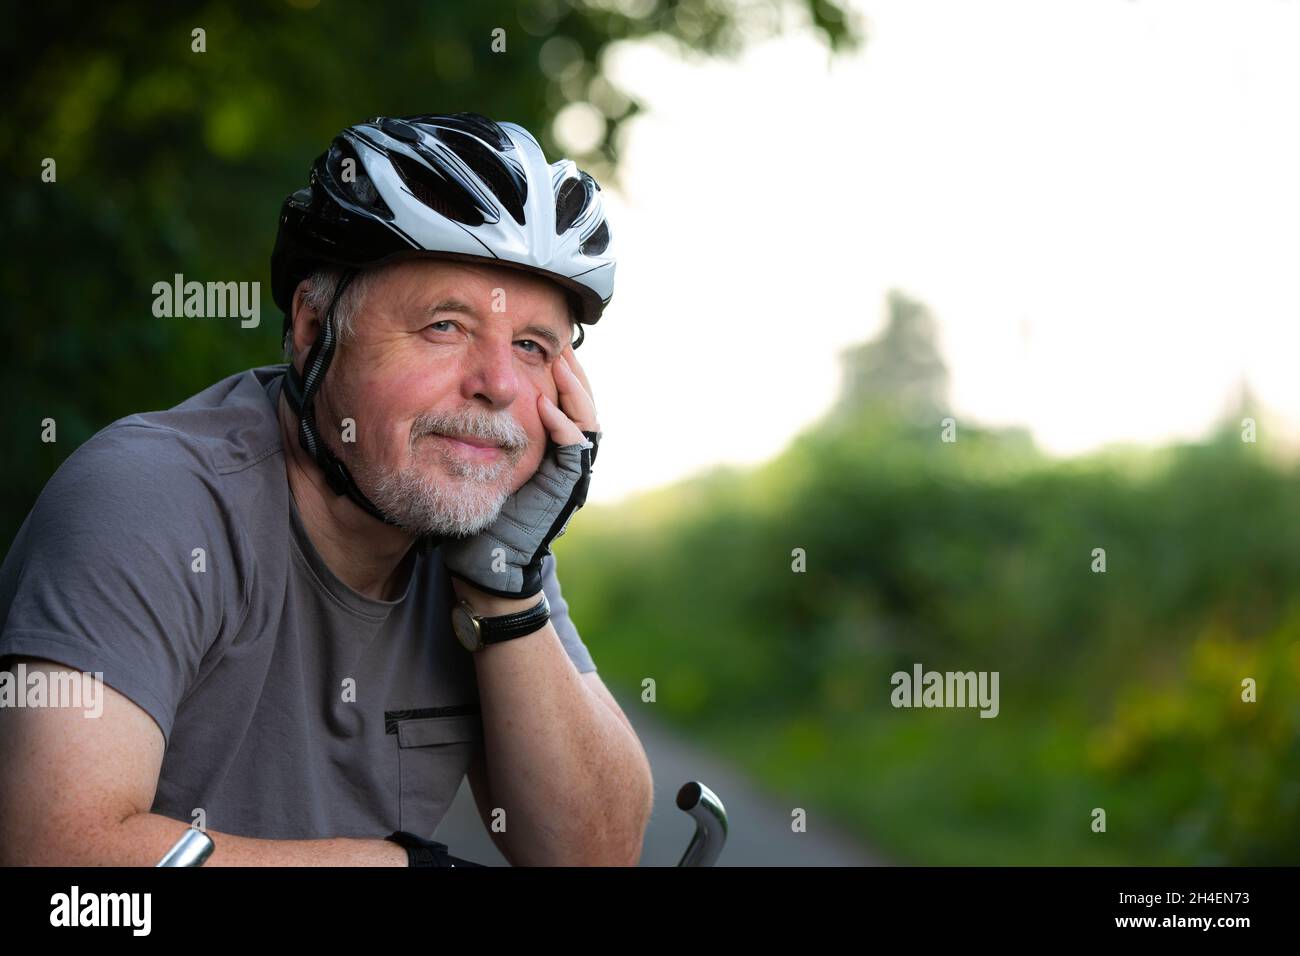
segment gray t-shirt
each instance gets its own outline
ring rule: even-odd
[[[258,368],[224,379],[170,410],[129,416],[110,425],[73,452],[50,479],[0,567],[0,655],[36,656],[95,673],[154,717],[167,742],[153,811],[189,823],[201,807],[207,828],[243,836],[273,839],[386,836],[397,828],[431,836],[453,799],[483,736],[474,663],[450,630],[453,591],[438,549],[417,553],[405,595],[397,601],[372,600],[346,586],[330,571],[305,532],[289,489],[276,409],[285,365]],[[579,673],[596,669],[568,614],[551,556],[544,563],[544,588],[560,640]]]

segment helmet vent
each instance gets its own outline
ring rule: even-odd
[[[525,225],[524,205],[527,195],[527,185],[522,173],[477,139],[457,130],[445,128],[438,130],[438,138],[457,154],[460,159],[486,184],[495,197],[509,212],[518,224]]]
[[[426,114],[406,118],[410,121],[437,128],[440,131],[449,127],[479,138],[499,150],[508,151],[514,148],[512,142],[498,123],[480,114],[471,112],[462,112],[453,114],[432,115]]]
[[[337,140],[331,150],[328,167],[342,195],[364,210],[390,221],[394,218],[391,210],[380,195],[351,144],[345,140]],[[351,160],[350,170],[345,170],[343,164],[345,160]]]
[[[584,179],[569,178],[562,183],[558,191],[556,203],[556,234],[560,235],[570,229],[586,208],[592,196],[591,188]]]
[[[482,213],[459,185],[448,178],[442,171],[432,168],[397,151],[389,151],[388,158],[411,194],[421,203],[448,219],[472,226],[482,225],[485,221]]]
[[[403,142],[410,144],[419,143],[421,133],[408,123],[398,119],[384,118],[380,124],[380,128],[388,135]]]
[[[593,256],[599,255],[605,252],[609,244],[610,236],[606,221],[602,220],[597,228],[580,246],[580,250],[584,255]]]

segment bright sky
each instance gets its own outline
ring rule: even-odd
[[[651,112],[630,124],[624,148],[626,193],[609,196],[620,262],[614,301],[581,350],[606,433],[591,501],[608,501],[691,474],[713,463],[754,463],[770,457],[826,409],[838,391],[838,350],[869,338],[880,328],[885,292],[895,286],[929,304],[940,323],[956,413],[989,424],[1026,424],[1047,451],[1068,455],[1112,441],[1159,442],[1198,435],[1222,414],[1243,376],[1293,440],[1300,434],[1300,271],[1300,0],[901,1],[861,3],[870,39],[859,55],[828,65],[826,51],[810,39],[789,36],[753,49],[741,61],[688,65],[656,45],[622,46],[611,60],[611,75],[647,101]]]

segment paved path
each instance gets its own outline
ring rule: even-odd
[[[676,866],[694,831],[694,821],[675,806],[676,791],[687,781],[699,780],[719,797],[728,812],[729,832],[718,866],[849,866],[882,865],[882,861],[852,839],[821,820],[815,807],[808,807],[808,833],[791,833],[791,807],[781,806],[735,768],[728,765],[715,754],[694,747],[637,708],[625,707],[652,764],[655,786],[655,809],[648,828],[641,862],[643,866]],[[447,844],[453,854],[491,865],[507,866],[479,819],[467,778],[435,836]]]

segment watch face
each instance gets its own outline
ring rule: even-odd
[[[455,607],[452,612],[452,623],[453,629],[460,643],[469,651],[479,651],[483,646],[478,622],[474,617],[467,605],[463,602]]]

